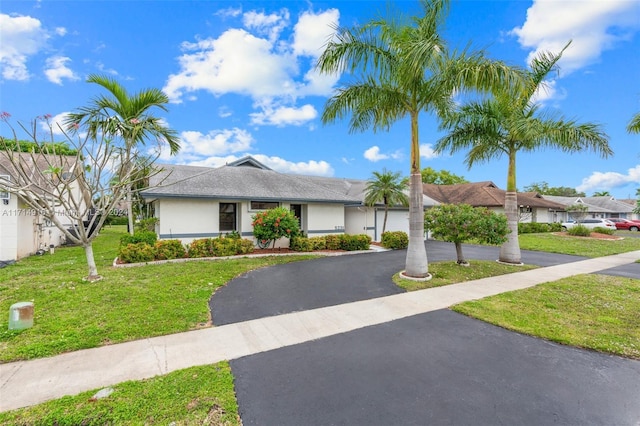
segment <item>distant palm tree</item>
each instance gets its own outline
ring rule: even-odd
[[[610,192],[606,191],[597,191],[599,192],[594,192],[593,196],[595,197],[602,196],[611,196]]]
[[[77,129],[84,124],[91,138],[100,133],[113,137],[121,138],[124,143],[121,153],[127,159],[131,158],[138,144],[143,145],[149,138],[155,138],[158,145],[168,144],[172,155],[177,153],[180,148],[179,138],[176,132],[168,127],[162,119],[151,114],[150,110],[155,107],[167,112],[166,105],[169,101],[167,95],[157,88],[145,89],[131,96],[123,86],[114,79],[106,76],[93,74],[88,77],[87,82],[99,84],[110,93],[110,97],[101,95],[94,99],[89,106],[80,108],[78,112],[70,113],[65,121],[65,125],[70,129]],[[134,233],[131,189],[127,193],[127,205],[130,234]]]
[[[611,155],[612,151],[608,144],[608,138],[598,125],[590,123],[580,124],[552,112],[541,113],[541,105],[535,102],[536,93],[545,88],[545,80],[552,71],[556,70],[556,66],[564,51],[569,45],[568,43],[559,54],[552,54],[544,51],[532,59],[528,70],[524,71],[527,84],[518,88],[505,86],[488,99],[470,102],[460,107],[443,121],[442,127],[451,132],[438,141],[435,148],[436,152],[449,151],[453,154],[464,149],[470,149],[465,160],[469,168],[479,162],[486,162],[506,155],[508,159],[507,184],[505,202],[505,211],[510,229],[509,240],[501,246],[499,261],[507,263],[521,264],[521,256],[518,237],[518,223],[519,213],[516,190],[516,156],[518,152],[532,152],[545,147],[555,148],[567,152],[576,152],[588,149],[598,152],[604,157]]]
[[[396,122],[407,117],[411,123],[410,154],[409,215],[410,227],[405,274],[414,277],[428,277],[428,264],[424,238],[424,215],[419,146],[418,119],[421,112],[442,112],[451,107],[453,93],[469,89],[490,89],[506,79],[510,81],[515,77],[510,68],[500,63],[488,60],[480,53],[450,52],[440,34],[441,26],[445,23],[449,0],[421,0],[425,15],[401,22],[397,19],[379,19],[351,29],[338,29],[335,39],[329,42],[318,61],[317,66],[321,73],[335,74],[347,71],[361,77],[341,88],[327,102],[322,117],[324,123],[333,122],[351,113],[350,131],[364,131],[371,128],[375,131],[387,130]]]
[[[386,232],[386,226],[389,206],[401,204],[399,205],[409,206],[409,200],[407,196],[404,192],[406,188],[406,183],[400,172],[391,172],[384,169],[382,172],[373,172],[373,176],[367,182],[365,189],[365,197],[364,201],[367,206],[372,206],[381,201],[384,205],[384,218],[383,222],[382,233]]]
[[[640,133],[640,113],[636,113],[632,118],[630,122],[627,127],[627,131],[630,133]]]

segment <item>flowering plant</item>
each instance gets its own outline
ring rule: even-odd
[[[259,246],[265,248],[271,243],[275,246],[275,241],[280,238],[284,237],[289,238],[297,236],[300,232],[298,220],[293,212],[283,207],[278,207],[257,213],[252,217],[253,234],[257,241]]]

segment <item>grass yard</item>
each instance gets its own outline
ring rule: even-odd
[[[0,312],[7,313],[14,302],[34,301],[34,327],[16,332],[8,330],[8,315],[0,315],[0,363],[49,356],[71,351],[195,329],[209,324],[208,300],[216,289],[238,275],[257,268],[312,258],[307,256],[247,258],[219,261],[196,261],[125,268],[115,268],[111,266],[116,254],[119,238],[124,232],[124,227],[106,227],[95,241],[94,250],[99,273],[105,277],[102,281],[86,282],[81,279],[87,274],[84,252],[80,247],[59,248],[53,255],[32,256],[0,270]]]
[[[626,237],[621,240],[603,240],[590,238],[555,235],[551,233],[531,234],[522,234],[519,236],[520,248],[524,250],[543,251],[544,252],[566,254],[583,256],[593,258],[633,251],[640,250],[640,238],[625,236],[630,234],[630,231],[616,231],[615,236]]]
[[[588,274],[576,276],[522,290],[505,293],[475,301],[470,301],[454,306],[453,310],[508,329],[565,344],[633,358],[640,359],[640,280],[627,278]]]
[[[434,262],[429,264],[429,272],[433,277],[427,281],[417,281],[400,278],[399,272],[393,276],[393,281],[400,287],[408,291],[412,291],[443,286],[468,281],[489,277],[502,275],[537,268],[533,265],[524,265],[520,266],[500,264],[494,261],[478,260],[471,260],[469,266],[460,266],[454,261],[450,261]]]
[[[227,362],[222,362],[214,365],[189,368],[146,380],[125,382],[111,387],[115,391],[107,398],[92,400],[98,389],[10,412],[0,413],[0,424],[5,425],[142,425],[170,425],[239,425],[240,423],[231,370]]]

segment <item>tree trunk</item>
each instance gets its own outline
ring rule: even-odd
[[[500,252],[499,261],[506,263],[517,264],[521,264],[521,253],[519,245],[518,232],[518,216],[517,192],[507,192],[505,196],[505,213],[507,217],[508,226],[511,232],[507,236],[508,240],[501,247]]]
[[[384,219],[383,222],[382,234],[384,234],[386,230],[387,217],[388,213],[388,206],[385,201]]]
[[[405,271],[404,273],[408,276],[418,278],[425,278],[429,276],[428,269],[428,262],[424,239],[424,213],[422,183],[422,177],[420,167],[420,158],[418,132],[418,114],[414,112],[411,116],[411,159],[409,197],[409,239],[406,258]]]
[[[126,191],[126,199],[127,209],[129,233],[132,235],[134,234],[134,223],[133,218],[132,199],[132,195],[131,184],[128,184]]]
[[[462,249],[462,243],[458,242],[454,242],[455,246],[457,258],[457,264],[462,265],[468,265],[468,262],[465,260]]]
[[[87,262],[88,268],[88,275],[86,278],[87,281],[95,281],[100,279],[95,261],[93,252],[92,243],[90,242],[84,245],[85,254]]]
[[[511,232],[507,236],[508,240],[501,246],[499,258],[500,262],[515,264],[521,264],[521,254],[519,244],[518,232],[519,212],[517,199],[516,174],[516,152],[509,152],[509,158],[507,180],[507,185],[505,197],[505,214],[507,218],[508,226]]]
[[[409,235],[409,240],[406,259],[405,272],[407,276],[419,278],[424,278],[428,276],[428,262],[424,239],[424,219],[421,173],[413,173],[410,178]]]

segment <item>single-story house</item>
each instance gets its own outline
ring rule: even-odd
[[[423,184],[423,191],[424,195],[442,204],[468,204],[474,207],[486,207],[495,212],[504,213],[505,196],[506,191],[499,188],[491,181],[448,185]],[[559,221],[559,217],[564,211],[564,205],[547,199],[535,192],[518,192],[517,197],[520,213],[520,222],[527,222],[550,223]]]
[[[161,165],[161,172],[152,177],[149,188],[141,192],[142,197],[153,206],[155,217],[159,219],[156,229],[160,239],[179,239],[186,243],[199,238],[215,237],[234,231],[247,238],[252,238],[252,216],[259,211],[280,206],[290,209],[299,218],[301,230],[310,237],[331,234],[367,234],[379,242],[384,214],[384,206],[380,205],[369,207],[363,204],[366,181],[360,180],[285,174],[275,171],[249,156],[218,168],[178,165]],[[390,209],[386,230],[401,230],[409,232],[408,208],[395,206]],[[433,200],[425,199],[425,205],[434,205]]]
[[[617,200],[611,196],[577,197],[556,196],[544,195],[543,197],[548,200],[562,205],[565,209],[572,205],[582,205],[587,207],[586,213],[588,218],[619,218],[634,219],[638,217],[633,212],[635,206],[623,201]],[[571,213],[565,213],[562,217],[560,221],[572,220]]]
[[[65,239],[64,233],[42,214],[42,210],[29,205],[18,195],[11,193],[0,185],[0,266],[27,256],[34,254],[40,250],[49,250],[51,246],[56,247],[64,243]],[[37,155],[33,156],[27,153],[11,153],[20,157],[20,163],[24,165],[26,170],[41,171],[48,169],[51,164],[61,163],[60,157],[55,156]],[[6,152],[0,152],[0,180],[16,181],[11,164]],[[71,226],[71,222],[66,212],[56,210],[56,214],[62,223]],[[64,157],[62,162],[66,171],[71,169],[75,157]],[[41,203],[52,203],[53,201],[42,195]],[[36,180],[42,174],[34,172],[32,179]],[[46,188],[42,181],[37,184]],[[53,188],[54,183],[47,183]]]

